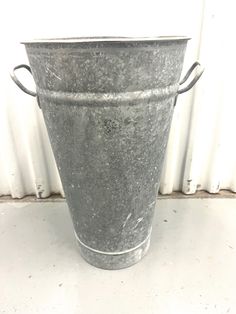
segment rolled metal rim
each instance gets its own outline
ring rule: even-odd
[[[23,44],[44,43],[59,43],[63,44],[72,43],[79,43],[98,42],[139,42],[160,41],[182,41],[189,40],[192,38],[185,36],[168,36],[146,37],[119,37],[113,36],[115,37],[109,37],[99,36],[97,37],[82,37],[60,38],[38,39],[22,41],[20,42]]]

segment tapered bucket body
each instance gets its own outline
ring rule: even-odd
[[[35,82],[38,101],[43,114],[73,222],[75,234],[82,256],[91,264],[104,269],[117,269],[127,267],[139,261],[145,254],[149,247],[153,216],[170,126],[188,39],[163,37],[148,39],[103,38],[52,40],[25,42],[30,65]]]

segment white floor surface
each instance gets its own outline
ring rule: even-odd
[[[129,268],[116,271],[109,271],[98,269],[86,263],[79,255],[75,241],[72,225],[67,206],[65,202],[7,203],[0,203],[0,313],[49,314],[169,314],[236,313],[236,198],[234,199],[165,199],[159,200],[154,221],[151,245],[148,253],[142,261]]]

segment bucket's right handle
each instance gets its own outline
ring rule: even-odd
[[[184,87],[179,89],[177,92],[178,95],[186,92],[192,88],[200,78],[204,71],[204,69],[198,61],[196,61],[190,68],[187,72],[186,74],[180,82],[179,85],[181,85],[186,82],[192,73],[195,68],[198,67],[199,67],[199,69],[196,74],[194,78],[192,79],[188,85]]]
[[[33,91],[32,91],[27,88],[20,82],[15,73],[15,71],[21,68],[25,68],[27,70],[32,74],[32,72],[30,66],[25,64],[21,64],[13,68],[12,73],[11,71],[10,75],[12,79],[19,88],[26,93],[34,97],[38,96],[37,95],[37,93]]]

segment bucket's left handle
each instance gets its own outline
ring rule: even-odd
[[[21,64],[13,68],[12,73],[11,71],[10,75],[12,79],[19,88],[26,93],[34,97],[38,96],[36,95],[38,94],[34,91],[32,91],[27,88],[20,82],[15,73],[15,71],[21,68],[25,68],[27,70],[32,74],[32,72],[30,66],[25,64]]]

